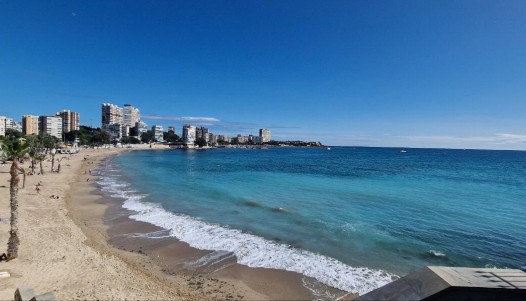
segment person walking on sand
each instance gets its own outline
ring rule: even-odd
[[[35,189],[38,195],[40,192],[40,186],[38,185],[36,185],[36,189]]]
[[[89,170],[89,174],[91,175],[91,171],[92,172],[90,168]]]

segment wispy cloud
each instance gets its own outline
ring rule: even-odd
[[[278,129],[301,129],[301,127],[297,126],[288,126],[272,125],[268,125],[267,128]]]
[[[404,136],[400,137],[413,141],[420,141],[448,143],[481,143],[504,144],[509,144],[526,143],[526,135],[511,134],[505,133],[501,133],[492,135],[484,136],[467,136],[463,137],[453,136]]]
[[[146,114],[141,116],[143,117],[141,118],[148,120],[161,120],[179,122],[188,122],[212,124],[222,121],[218,119],[211,117],[188,117],[172,116],[156,115],[152,115]]]

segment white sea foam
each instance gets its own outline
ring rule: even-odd
[[[436,257],[446,257],[446,254],[442,252],[434,250],[429,250],[428,253],[433,256]]]
[[[210,266],[221,263],[222,262],[233,257],[234,255],[233,253],[226,251],[218,250],[201,257],[194,261],[186,263],[185,266],[193,268],[203,267],[206,266]]]
[[[129,217],[135,220],[149,223],[171,231],[171,235],[195,248],[209,250],[232,252],[237,258],[238,263],[251,267],[273,268],[296,272],[312,277],[325,284],[345,291],[363,294],[391,282],[394,275],[385,272],[364,267],[351,267],[335,259],[311,252],[295,248],[291,246],[274,242],[260,237],[223,226],[202,221],[186,215],[172,213],[165,210],[160,205],[141,201],[144,196],[137,195],[131,192],[123,190],[121,185],[111,178],[105,176],[99,181],[104,190],[125,200],[123,207],[137,213]]]

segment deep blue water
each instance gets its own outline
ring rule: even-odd
[[[410,149],[403,155],[395,148],[367,148],[333,147],[331,151],[320,148],[271,148],[267,150],[235,149],[220,149],[205,151],[134,151],[115,157],[105,179],[118,187],[125,187],[126,197],[139,196],[133,200],[141,204],[158,204],[166,211],[176,215],[162,216],[142,207],[129,207],[143,213],[142,219],[174,229],[174,235],[200,248],[220,248],[235,252],[247,265],[276,267],[302,271],[308,262],[296,267],[296,262],[280,263],[274,261],[288,261],[287,256],[275,255],[264,256],[250,249],[259,249],[262,242],[243,244],[247,237],[263,238],[262,243],[286,247],[262,253],[275,254],[291,249],[334,259],[341,275],[340,263],[353,268],[360,267],[401,275],[426,265],[525,268],[526,264],[526,152],[504,151],[426,149]],[[375,273],[376,280],[371,287],[385,281]],[[165,219],[185,218],[172,224]],[[317,279],[334,277],[330,272]],[[357,277],[352,269],[346,277]],[[241,234],[252,235],[241,238]],[[222,229],[239,231],[218,231]]]

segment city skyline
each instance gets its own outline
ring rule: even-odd
[[[502,149],[526,150],[526,95],[525,22],[522,17],[526,9],[526,4],[520,0],[498,3],[491,1],[448,3],[409,1],[405,3],[352,1],[268,2],[166,2],[150,4],[138,0],[123,6],[117,3],[68,1],[54,4],[31,1],[26,3],[0,2],[0,35],[4,44],[0,51],[0,115],[20,120],[22,115],[54,114],[47,107],[66,108],[82,114],[81,124],[99,127],[99,103],[130,103],[141,109],[142,119],[148,123],[180,128],[187,123],[206,126],[230,135],[255,132],[260,128],[272,128],[276,140],[296,139],[322,142],[328,145],[345,145]]]

